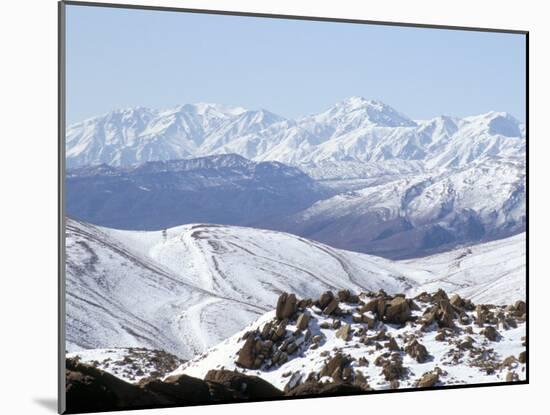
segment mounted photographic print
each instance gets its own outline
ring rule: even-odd
[[[397,391],[528,383],[527,296],[527,74],[528,32],[307,17],[62,2],[60,6],[60,282],[59,411],[73,413],[381,393]]]

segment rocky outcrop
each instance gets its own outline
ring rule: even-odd
[[[457,295],[448,296],[442,289],[432,294],[422,293],[413,299],[400,295],[391,295],[382,291],[357,294],[341,289],[337,294],[327,291],[316,300],[298,299],[293,294],[283,293],[278,299],[274,316],[266,315],[260,322],[231,340],[231,355],[220,355],[218,360],[202,356],[196,360],[234,362],[230,368],[208,367],[205,380],[182,375],[163,380],[148,378],[134,386],[97,372],[73,371],[67,374],[73,397],[88,387],[92,397],[107,403],[108,408],[118,404],[127,407],[164,406],[200,403],[270,399],[282,396],[303,396],[355,394],[374,388],[431,388],[459,382],[473,382],[469,370],[467,378],[457,379],[454,367],[466,366],[484,375],[491,376],[490,380],[515,382],[525,377],[526,350],[503,356],[492,342],[513,340],[512,348],[518,348],[521,334],[517,329],[523,325],[527,307],[522,301],[507,306],[477,305]],[[269,373],[270,380],[276,372],[280,375],[275,387],[261,379],[263,373]],[[228,347],[223,342],[213,353]],[[527,339],[523,336],[521,344],[525,347]],[[93,409],[108,410],[105,406]]]
[[[138,386],[127,383],[110,374],[89,365],[82,364],[72,359],[66,359],[66,407],[68,412],[100,412],[125,408],[142,408],[168,404],[168,402],[143,389]]]
[[[110,374],[89,365],[82,364],[67,358],[66,365],[66,390],[67,412],[99,412],[126,409],[136,409],[191,405],[221,402],[234,402],[271,399],[283,396],[283,392],[261,378],[225,370],[213,370],[208,372],[204,380],[184,375],[171,376],[163,380],[153,378],[140,381],[139,384],[131,384],[123,381]]]

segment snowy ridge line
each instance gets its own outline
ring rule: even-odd
[[[272,160],[289,164],[320,163],[327,161],[341,161],[378,162],[391,161],[420,162],[427,168],[464,166],[477,159],[488,157],[525,157],[525,136],[523,124],[507,113],[494,111],[470,117],[458,118],[443,116],[424,121],[413,121],[386,104],[360,97],[351,97],[340,102],[325,111],[295,120],[287,120],[266,110],[237,110],[215,104],[189,104],[166,110],[153,110],[145,108],[122,109],[69,126],[67,130],[67,166],[74,167],[106,163],[115,166],[123,166],[150,161],[182,159],[217,154],[234,153],[256,161]]]

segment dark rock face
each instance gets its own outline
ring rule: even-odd
[[[150,392],[139,387],[125,382],[110,374],[88,365],[81,364],[74,360],[66,359],[66,402],[67,412],[75,413],[80,412],[99,412],[125,408],[133,408],[157,406],[164,406],[170,403]]]
[[[127,383],[99,369],[67,359],[66,364],[66,396],[68,413],[113,411],[114,410],[193,405],[220,402],[236,402],[240,401],[270,399],[283,396],[282,392],[267,382],[255,376],[250,376],[225,370],[213,370],[208,372],[204,380],[199,379],[184,375],[172,376],[163,381],[156,379],[145,379],[137,385]]]
[[[221,385],[234,391],[234,397],[237,399],[270,399],[282,396],[282,392],[266,381],[256,376],[250,376],[227,370],[210,370],[206,375],[204,381]]]
[[[150,392],[160,397],[167,402],[172,402],[176,403],[183,402],[187,404],[196,404],[210,402],[210,394],[208,386],[204,381],[185,375],[171,376],[164,381],[156,379],[148,382],[146,381],[141,384],[142,389]]]
[[[360,394],[371,389],[357,385],[345,383],[328,383],[306,382],[299,385],[286,394],[286,396],[340,396]]]

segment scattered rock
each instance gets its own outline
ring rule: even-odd
[[[284,392],[287,393],[294,389],[300,382],[302,378],[302,374],[301,373],[297,371],[298,372],[294,372],[287,383],[284,388]]]
[[[297,320],[296,327],[300,330],[305,330],[308,326],[310,320],[310,316],[309,314],[304,312],[300,314]]]
[[[421,344],[418,340],[414,339],[405,347],[405,352],[408,354],[418,362],[423,363],[429,358],[429,354],[425,346]]]
[[[384,316],[384,320],[388,323],[403,324],[410,319],[411,315],[411,311],[408,303],[406,299],[402,297],[396,297],[390,301],[385,310]]]
[[[497,341],[500,337],[500,335],[494,326],[487,326],[487,327],[483,329],[481,333],[489,340],[492,341]]]
[[[439,374],[436,372],[426,372],[418,382],[418,387],[423,388],[427,388],[435,386],[439,380]]]
[[[281,320],[291,318],[296,311],[297,307],[297,302],[295,294],[282,293],[279,297],[277,302],[276,315],[277,319]]]
[[[382,373],[387,381],[391,381],[400,379],[402,377],[406,374],[406,369],[403,367],[401,359],[397,360],[388,360],[383,363],[382,368]]]
[[[339,301],[337,298],[333,298],[325,308],[324,307],[323,313],[327,315],[329,315],[333,313],[338,307],[339,303]]]
[[[506,376],[506,382],[515,382],[519,381],[519,376],[513,371],[509,372],[508,372]]]
[[[336,331],[335,336],[344,340],[344,341],[348,341],[350,336],[351,330],[351,326],[348,324],[344,324]]]
[[[391,351],[399,351],[401,350],[398,345],[396,341],[393,337],[390,337],[389,342],[385,344],[385,347],[389,349]]]
[[[254,363],[256,358],[256,342],[253,337],[254,336],[249,336],[246,340],[243,346],[239,351],[237,359],[235,363],[240,366],[246,368],[251,369],[254,367]]]
[[[330,291],[325,291],[320,297],[318,301],[319,308],[324,309],[334,298],[334,294]]]

